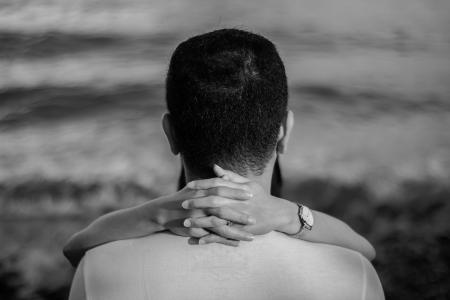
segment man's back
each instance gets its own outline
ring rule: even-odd
[[[281,234],[273,232],[263,236],[257,236],[253,242],[242,243],[239,247],[235,248],[218,244],[210,244],[202,246],[189,245],[185,238],[163,233],[143,238],[114,242],[94,249],[88,252],[82,265],[77,272],[78,281],[82,282],[72,296],[74,300],[77,293],[86,294],[86,298],[91,300],[104,299],[143,299],[286,299],[383,299],[383,291],[377,275],[370,263],[358,253],[338,247],[311,243],[289,238]]]

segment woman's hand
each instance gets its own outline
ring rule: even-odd
[[[252,234],[241,228],[234,226],[227,226],[231,222],[242,226],[254,224],[255,220],[246,213],[227,206],[218,207],[213,210],[216,214],[209,214],[209,211],[201,209],[186,209],[182,207],[182,203],[195,199],[205,202],[212,202],[219,201],[223,203],[230,201],[246,202],[253,196],[246,189],[241,187],[237,188],[230,186],[217,186],[205,189],[193,189],[187,186],[185,188],[170,196],[160,198],[149,202],[146,207],[140,208],[145,218],[152,220],[162,227],[178,235],[200,238],[204,236],[210,235],[214,236],[215,242],[233,246],[237,246],[240,240],[251,241],[253,238]],[[202,181],[205,185],[213,186],[217,179],[207,179]],[[192,242],[198,241],[194,238]],[[196,184],[195,180],[191,184]]]
[[[224,212],[228,210],[232,210],[247,214],[256,221],[255,224],[234,224],[228,228],[243,230],[252,234],[259,235],[275,230],[291,234],[297,232],[300,228],[300,223],[298,219],[296,204],[289,201],[271,196],[259,183],[250,181],[246,178],[230,171],[224,170],[218,166],[214,166],[214,171],[219,178],[190,182],[187,187],[193,189],[208,190],[227,187],[237,190],[245,190],[250,192],[254,196],[244,201],[239,201],[228,198],[204,198],[188,199],[183,202],[183,207],[190,209],[201,209],[208,214],[218,217],[223,217]],[[224,227],[214,227],[210,229],[215,235],[207,235],[200,238],[200,243],[206,243],[217,242],[219,236],[223,235],[221,230]],[[205,226],[202,218],[192,218],[187,220],[192,228],[201,228]]]

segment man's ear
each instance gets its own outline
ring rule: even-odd
[[[180,151],[179,150],[177,143],[172,121],[169,113],[165,113],[163,116],[162,121],[162,126],[165,134],[169,143],[171,150],[174,155],[178,155]]]
[[[288,110],[279,131],[277,147],[277,153],[281,154],[286,153],[287,147],[292,129],[294,125],[294,115],[292,111]]]

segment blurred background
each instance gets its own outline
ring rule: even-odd
[[[170,56],[177,44],[193,35],[225,27],[239,28],[263,34],[276,44],[286,66],[290,87],[290,105],[297,118],[290,149],[281,162],[286,183],[285,196],[343,219],[375,245],[378,254],[374,264],[383,283],[387,299],[448,299],[450,294],[450,133],[450,0],[341,0],[244,1],[122,0],[0,0],[0,299],[66,299],[73,270],[60,252],[67,238],[100,214],[174,191],[180,162],[171,155],[162,133],[160,121],[164,109],[164,78]]]

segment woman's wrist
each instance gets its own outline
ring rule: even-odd
[[[298,207],[295,203],[291,202],[291,201],[280,198],[275,199],[279,204],[279,209],[277,210],[276,217],[277,222],[275,230],[281,232],[288,234],[294,234],[299,231],[301,225],[297,215]]]
[[[298,232],[301,226],[297,212],[298,212],[298,206],[294,203],[288,200],[278,198],[277,200],[280,202],[280,208],[278,214],[278,225],[276,229],[277,231],[282,232],[289,235],[294,234]]]
[[[168,213],[166,209],[162,209],[161,201],[165,200],[161,198],[158,198],[145,203],[141,206],[134,208],[142,225],[150,229],[151,228],[155,231],[153,232],[163,231],[167,229],[165,226],[168,221]]]

